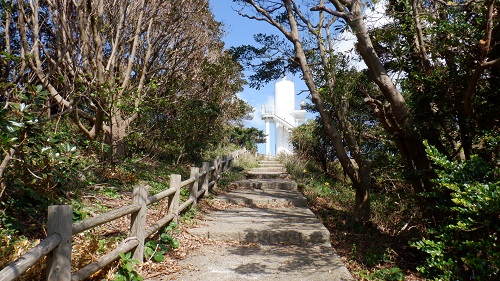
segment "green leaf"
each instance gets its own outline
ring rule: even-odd
[[[160,262],[164,261],[164,257],[162,253],[158,252],[156,252],[153,257],[153,258],[156,262]]]
[[[165,243],[168,243],[172,238],[169,234],[165,233],[161,233],[160,236],[161,241]]]
[[[178,240],[177,239],[173,239],[171,242],[171,246],[174,250],[175,249],[179,248],[180,244]]]
[[[124,269],[125,269],[129,272],[132,272],[133,270],[132,264],[130,263],[126,263],[123,265]]]
[[[13,121],[9,121],[9,124],[10,122],[13,126],[21,128],[25,126],[24,123],[17,122]]]
[[[144,254],[147,259],[148,259],[153,255],[154,251],[153,249],[149,247],[145,247],[144,250]]]

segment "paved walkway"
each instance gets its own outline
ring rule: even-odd
[[[156,280],[182,280],[188,281],[199,280],[279,280],[285,281],[302,280],[353,280],[350,274],[330,245],[328,231],[308,208],[306,198],[298,191],[296,182],[286,179],[285,169],[276,161],[260,161],[260,166],[248,172],[246,180],[235,182],[240,187],[233,192],[220,196],[216,199],[239,205],[239,207],[208,213],[201,227],[188,230],[193,234],[218,240],[233,241],[243,241],[253,243],[248,245],[232,246],[228,245],[204,247],[186,258],[182,263],[195,270],[186,271],[175,279],[165,277]]]

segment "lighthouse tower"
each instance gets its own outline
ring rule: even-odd
[[[295,110],[295,98],[294,83],[284,77],[283,79],[275,83],[274,92],[274,105],[271,109],[267,109],[263,104],[262,109],[262,119],[265,120],[266,145],[266,155],[271,155],[271,151],[270,124],[274,124],[275,128],[274,132],[275,136],[275,154],[285,153],[288,154],[294,153],[290,141],[290,131],[305,120],[306,110]]]

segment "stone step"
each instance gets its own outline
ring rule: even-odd
[[[260,167],[271,167],[278,166],[283,167],[283,165],[278,161],[264,161],[266,162],[260,161],[259,164]]]
[[[287,170],[283,167],[256,167],[258,168],[254,168],[250,169],[250,172],[256,173],[263,172],[274,172],[285,173],[286,171]]]
[[[293,190],[297,190],[297,184],[295,181],[284,179],[247,179],[234,182],[238,186],[243,188],[262,189],[272,189]]]
[[[202,237],[219,240],[234,241],[241,241],[266,245],[282,244],[280,243],[299,245],[330,245],[329,238],[330,236],[328,231],[308,208],[304,207],[286,208],[250,208],[244,207],[211,212],[206,215],[202,226],[190,230],[190,233]]]
[[[285,207],[290,206],[303,207],[307,207],[307,200],[298,190],[262,189],[240,189],[220,196],[215,199],[217,201],[221,201],[233,204],[250,206],[255,207]]]
[[[249,179],[284,179],[288,177],[289,175],[285,172],[275,172],[277,171],[269,172],[257,172],[250,171],[246,172],[246,178]]]

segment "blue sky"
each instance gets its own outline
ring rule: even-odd
[[[228,49],[233,46],[246,45],[256,45],[252,35],[259,33],[282,35],[275,28],[266,23],[248,19],[240,16],[232,7],[236,9],[240,7],[231,0],[211,0],[210,4],[216,19],[225,25],[226,36],[223,39]],[[265,131],[265,124],[261,117],[260,111],[262,105],[272,105],[274,96],[274,83],[270,83],[259,90],[252,89],[247,86],[238,96],[253,106],[255,110],[253,120],[245,122],[247,127],[255,127],[261,130]],[[346,28],[341,34],[337,34],[334,43],[337,52],[342,53],[352,58],[352,66],[360,70],[367,67],[354,50],[355,36]],[[381,0],[371,7],[364,10],[367,27],[372,28],[388,23],[390,20],[385,14],[385,7],[388,0]],[[299,109],[301,100],[311,103],[307,97],[307,91],[299,95],[296,95],[304,90],[308,90],[305,84],[297,75],[296,77],[286,77],[295,83],[296,105],[296,109]],[[274,154],[273,126],[271,126],[271,153]],[[265,153],[265,143],[258,146],[259,153]],[[306,116],[307,119],[315,118],[309,111]],[[249,76],[252,73],[246,70],[245,75]],[[396,73],[392,75],[401,75],[401,73]]]
[[[226,36],[223,39],[226,44],[226,48],[243,45],[256,45],[252,35],[259,33],[274,34],[279,34],[275,28],[266,23],[241,17],[232,7],[237,8],[239,7],[230,0],[211,0],[210,4],[216,19],[225,25]],[[258,90],[253,89],[246,86],[243,91],[238,96],[253,106],[255,110],[253,119],[245,122],[247,127],[255,127],[265,132],[265,124],[261,117],[261,105],[272,105],[274,97],[274,83],[270,83]],[[299,77],[286,77],[295,83],[295,93],[297,94],[302,90],[307,90],[305,84],[301,81]],[[301,100],[307,100],[307,93],[303,93],[295,97],[296,104],[296,108],[299,109]],[[258,145],[259,153],[265,153],[265,143]],[[246,71],[244,75],[248,76],[253,73]],[[271,145],[271,153],[274,153],[274,147]],[[272,143],[273,145],[273,130],[271,130]],[[308,112],[307,119],[312,118]]]

